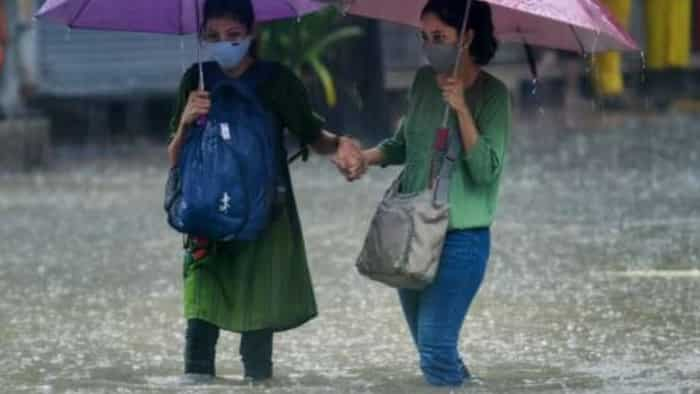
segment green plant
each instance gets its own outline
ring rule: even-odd
[[[322,11],[305,17],[297,21],[284,21],[271,23],[262,27],[260,52],[264,58],[281,62],[291,68],[297,75],[302,76],[307,68],[311,70],[322,86],[326,102],[329,107],[334,107],[337,102],[337,93],[335,79],[325,61],[327,54],[343,42],[364,35],[364,31],[358,26],[338,26],[337,21],[341,17],[335,8],[330,7]]]

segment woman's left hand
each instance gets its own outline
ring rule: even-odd
[[[464,85],[462,81],[456,78],[448,77],[441,81],[440,82],[440,87],[443,92],[443,97],[453,110],[460,114],[468,113],[468,107],[467,107],[464,95]]]

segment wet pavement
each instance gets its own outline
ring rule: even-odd
[[[293,171],[321,316],[304,327],[278,336],[275,345],[276,379],[260,387],[240,383],[241,368],[237,354],[237,335],[222,335],[217,363],[222,379],[204,388],[177,385],[181,370],[184,323],[181,314],[181,239],[166,226],[161,201],[165,174],[164,149],[143,148],[78,159],[67,149],[51,171],[0,177],[0,393],[146,393],[221,392],[312,393],[417,393],[450,392],[430,388],[422,382],[415,355],[394,291],[359,277],[353,265],[374,206],[397,170],[375,170],[355,185],[343,182],[327,162],[317,159],[295,166]],[[501,207],[493,231],[493,249],[486,281],[465,324],[460,348],[477,379],[455,393],[700,393],[700,140],[698,118],[670,115],[658,118],[606,118],[595,127],[565,131],[546,119],[513,131],[511,158],[502,189]]]

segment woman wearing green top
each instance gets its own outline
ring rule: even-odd
[[[275,218],[259,240],[246,242],[238,241],[211,245],[185,254],[184,269],[184,311],[187,321],[185,355],[185,382],[205,382],[215,376],[215,349],[220,329],[241,333],[240,353],[243,361],[245,377],[254,380],[271,378],[273,333],[299,326],[318,315],[306,258],[305,247],[286,160],[279,163],[287,192],[284,200],[276,210]],[[334,161],[346,168],[356,168],[361,162],[361,151],[351,140],[322,131],[322,122],[314,116],[303,84],[290,70],[278,64],[264,63],[256,59],[253,34],[255,21],[254,12],[250,0],[206,0],[201,38],[206,49],[216,61],[204,64],[208,88],[222,79],[249,78],[263,67],[275,69],[258,83],[258,95],[279,125],[279,144],[282,144],[284,127],[297,136],[304,145],[309,145],[320,154],[336,154]],[[172,125],[174,136],[168,148],[171,165],[176,164],[189,127],[210,110],[209,92],[198,90],[198,67],[192,66],[183,77]]]
[[[457,348],[460,331],[468,309],[481,284],[490,252],[490,226],[494,217],[500,181],[504,166],[510,130],[510,105],[508,92],[503,83],[480,68],[491,60],[497,49],[490,8],[486,3],[474,0],[469,15],[465,42],[458,43],[465,12],[465,0],[430,0],[421,15],[424,50],[432,66],[419,69],[410,92],[410,105],[397,134],[377,147],[363,152],[365,165],[355,169],[339,166],[350,180],[360,177],[366,165],[406,165],[400,188],[405,193],[423,191],[428,183],[436,128],[441,126],[446,103],[452,108],[450,128],[459,132],[463,146],[462,154],[454,168],[450,189],[450,224],[436,280],[423,291],[400,290],[399,295],[406,319],[420,356],[420,366],[429,384],[453,386],[462,384],[470,375],[462,361]],[[459,52],[458,44],[465,46],[457,79],[450,76]]]

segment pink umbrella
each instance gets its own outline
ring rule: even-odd
[[[500,40],[574,51],[581,53],[590,53],[611,50],[638,50],[635,41],[617,22],[608,10],[597,0],[484,0],[492,5],[493,16],[497,35]],[[345,9],[350,14],[420,27],[420,13],[427,0],[342,0]]]

